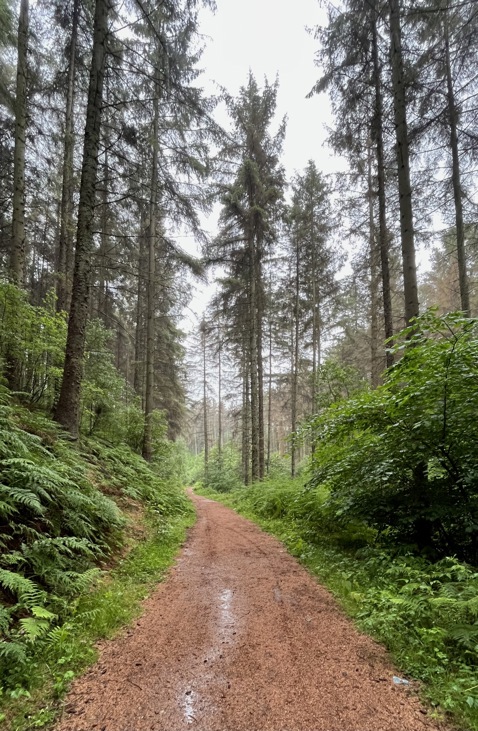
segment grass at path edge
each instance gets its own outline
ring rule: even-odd
[[[9,700],[0,698],[0,725],[7,731],[29,731],[33,729],[51,727],[59,714],[61,698],[66,694],[73,679],[97,660],[97,651],[94,644],[102,639],[111,638],[130,623],[142,613],[142,601],[147,598],[166,575],[186,537],[187,531],[195,522],[195,513],[192,504],[190,510],[165,522],[152,511],[146,513],[146,539],[140,540],[117,566],[99,581],[95,589],[81,598],[72,619],[56,629],[50,645],[42,648],[33,685],[29,692],[19,689],[17,698],[13,695]]]

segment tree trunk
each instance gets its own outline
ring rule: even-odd
[[[450,56],[448,17],[448,7],[444,13],[443,25],[445,46],[445,59],[447,83],[447,96],[450,131],[450,143],[452,154],[452,178],[454,197],[458,268],[461,308],[466,316],[470,316],[469,284],[467,270],[465,246],[465,234],[464,230],[460,162],[459,157],[457,124],[458,116],[455,101]]]
[[[266,470],[266,474],[269,474],[270,470],[271,460],[272,434],[272,320],[270,317],[269,322],[269,331],[268,335],[269,345],[268,368],[269,371],[268,376],[268,406],[267,429],[267,447]]]
[[[242,415],[242,463],[243,481],[245,485],[248,485],[250,480],[250,450],[251,446],[250,435],[250,416],[251,412],[250,397],[250,361],[248,351],[250,343],[245,341],[244,345],[243,358],[243,392]]]
[[[133,385],[135,393],[141,396],[141,406],[144,411],[144,384],[145,342],[144,314],[146,309],[145,302],[145,283],[147,275],[147,267],[146,256],[148,236],[148,227],[146,210],[144,206],[141,206],[140,213],[140,220],[137,291],[136,312],[135,355]]]
[[[146,329],[146,372],[145,395],[145,422],[142,455],[147,460],[151,460],[153,451],[152,442],[152,416],[154,408],[154,356],[155,334],[155,261],[156,251],[158,188],[159,125],[159,70],[156,68],[154,91],[154,112],[152,136],[152,159],[150,191],[151,189],[149,224],[148,255],[147,299]]]
[[[106,263],[108,254],[109,244],[108,224],[109,224],[108,196],[109,176],[108,149],[108,143],[105,137],[103,185],[101,193],[102,204],[101,217],[101,222],[100,245],[97,258],[98,264],[98,281],[97,304],[97,317],[102,320],[105,326],[109,327],[109,321],[107,307],[108,292],[106,275],[107,269]]]
[[[204,319],[201,324],[201,343],[203,359],[203,419],[204,441],[204,466],[205,482],[207,485],[208,479],[209,449],[208,411],[207,406],[207,370],[206,347],[206,327]]]
[[[18,30],[18,53],[15,110],[15,138],[14,155],[12,236],[10,255],[9,270],[11,281],[18,286],[23,286],[25,277],[25,154],[27,111],[27,63],[29,20],[29,0],[21,0]]]
[[[405,82],[403,63],[401,35],[400,0],[389,0],[390,12],[390,32],[391,44],[390,48],[392,71],[392,80],[396,142],[396,154],[398,170],[398,178],[401,242],[404,285],[405,311],[405,319],[407,326],[414,317],[419,316],[419,309],[416,268],[410,170],[410,159],[406,107]]]
[[[371,145],[368,148],[368,192],[369,214],[369,246],[370,268],[370,309],[371,337],[371,384],[374,389],[380,384],[380,370],[378,357],[379,345],[378,310],[378,288],[377,253],[376,230],[374,212],[374,198],[372,168],[372,154]]]
[[[251,478],[253,482],[259,479],[259,402],[258,393],[259,389],[258,378],[258,353],[257,330],[257,297],[255,269],[256,249],[253,235],[250,231],[249,236],[250,278],[249,319],[249,331],[250,343],[249,347],[250,359],[250,413],[251,435]]]
[[[256,274],[257,312],[257,324],[256,328],[257,342],[257,375],[258,397],[258,457],[259,479],[263,481],[265,474],[265,440],[264,417],[264,380],[263,357],[263,324],[264,296],[262,278],[262,268],[257,251]]]
[[[60,230],[57,257],[57,285],[56,289],[57,297],[56,308],[58,312],[68,309],[71,292],[71,283],[73,252],[73,188],[74,128],[75,73],[76,69],[76,50],[78,31],[79,9],[80,0],[74,0],[72,26],[69,53],[68,81],[66,102],[63,156],[62,189],[60,212]]]
[[[295,293],[293,313],[294,320],[293,323],[293,334],[292,381],[291,406],[291,469],[291,476],[295,478],[296,468],[296,447],[294,434],[297,427],[297,410],[298,388],[299,352],[299,315],[300,293],[299,268],[300,264],[299,253],[299,244],[297,239],[296,241],[295,282]]]
[[[218,448],[218,454],[220,460],[222,456],[223,435],[222,420],[222,343],[220,339],[219,343],[218,356],[218,442],[217,440]],[[223,336],[220,334],[220,338]]]
[[[372,128],[376,149],[378,192],[378,202],[379,224],[378,228],[381,268],[384,324],[385,339],[389,341],[386,353],[386,364],[389,369],[393,364],[393,355],[389,350],[392,345],[391,339],[393,335],[393,318],[391,292],[389,256],[389,237],[386,220],[385,164],[384,157],[383,128],[383,98],[379,56],[377,26],[377,12],[374,7],[372,21],[372,50],[374,74],[375,100],[375,108],[374,121]]]
[[[101,122],[103,86],[108,28],[108,15],[111,5],[110,0],[96,0],[95,9],[93,48],[89,84],[78,217],[76,249],[71,305],[69,318],[64,370],[60,395],[55,411],[55,419],[77,439],[80,416],[80,396],[83,371],[83,362],[90,289],[91,261],[93,250],[93,232]]]

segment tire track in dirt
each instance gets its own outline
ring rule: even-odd
[[[371,639],[357,632],[333,599],[273,538],[230,510],[210,500],[193,496],[199,518],[166,582],[146,601],[144,614],[134,627],[102,646],[99,662],[73,685],[56,731],[329,731],[430,731],[441,727],[430,719],[418,700],[404,688],[392,685],[394,670],[383,649]]]

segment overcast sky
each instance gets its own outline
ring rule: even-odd
[[[306,26],[312,27],[325,21],[325,13],[319,6],[318,0],[296,0],[292,3],[281,0],[217,0],[217,12],[202,10],[200,28],[205,37],[206,47],[200,64],[205,70],[203,81],[208,85],[215,82],[224,87],[234,96],[246,82],[251,69],[260,85],[266,75],[270,83],[279,75],[278,119],[287,114],[288,121],[283,161],[289,174],[304,167],[310,158],[314,159],[320,168],[327,170],[333,169],[330,158],[322,146],[325,138],[324,123],[330,122],[329,106],[324,98],[305,98],[320,74],[313,63],[317,42],[306,30]]]
[[[322,172],[334,172],[341,164],[323,145],[327,134],[325,126],[331,123],[330,107],[325,96],[305,98],[319,76],[319,71],[314,64],[314,55],[318,43],[306,29],[326,22],[325,13],[317,0],[296,0],[292,3],[285,0],[217,0],[217,12],[203,9],[200,14],[200,30],[204,37],[205,49],[199,65],[205,70],[199,82],[208,93],[217,93],[219,84],[235,97],[246,83],[250,69],[261,87],[265,76],[272,83],[278,74],[277,122],[287,115],[287,128],[282,161],[290,178],[295,171],[303,171],[309,159],[313,159]],[[211,289],[195,284],[196,293],[188,311],[200,312]],[[212,232],[215,228],[216,216],[212,216],[207,226]],[[217,120],[227,125],[227,116]]]

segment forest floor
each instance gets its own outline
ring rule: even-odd
[[[382,647],[357,631],[332,598],[286,551],[282,544],[227,508],[215,502],[192,495],[199,517],[169,577],[145,603],[143,616],[120,636],[102,644],[99,661],[88,673],[74,682],[55,731],[322,731],[425,731],[444,727],[430,717],[415,694],[413,685],[395,685],[392,679],[397,673]]]

